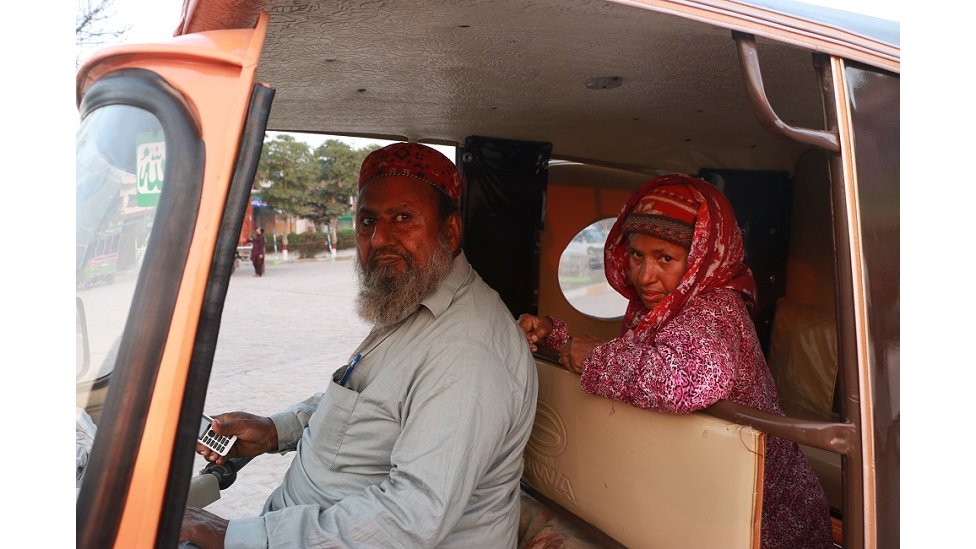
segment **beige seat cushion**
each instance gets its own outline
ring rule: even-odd
[[[762,502],[764,436],[761,432],[702,414],[675,414],[657,413],[586,394],[580,388],[578,376],[541,360],[537,365],[540,381],[539,398],[535,426],[525,453],[525,481],[546,497],[628,547],[683,547],[732,549],[758,547]]]
[[[837,352],[836,323],[833,315],[813,307],[800,305],[784,298],[777,305],[771,338],[768,365],[776,383],[779,399],[784,411],[790,416],[827,421],[833,420],[831,416],[837,372]]]

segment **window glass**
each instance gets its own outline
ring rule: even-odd
[[[622,317],[626,309],[627,300],[612,288],[607,281],[604,272],[604,243],[616,218],[606,218],[595,222],[582,230],[572,239],[564,250],[560,258],[558,273],[559,285],[568,302],[581,313],[598,318],[613,319]]]
[[[78,481],[79,485],[101,410],[135,288],[162,187],[165,162],[165,141],[160,123],[151,113],[131,106],[113,105],[98,109],[87,116],[78,130],[76,142],[76,306],[77,331],[76,392],[78,444]]]

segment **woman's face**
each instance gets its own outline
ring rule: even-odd
[[[629,245],[629,280],[636,290],[645,307],[651,309],[675,289],[688,268],[687,258],[689,250],[684,247],[650,235],[639,233],[633,233],[628,237]]]

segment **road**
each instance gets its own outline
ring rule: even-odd
[[[312,395],[327,383],[334,371],[348,360],[350,354],[370,330],[354,313],[354,300],[358,286],[350,253],[341,253],[336,259],[276,261],[269,256],[264,277],[255,277],[251,265],[245,262],[232,275],[226,298],[205,408],[209,415],[238,410],[262,414],[277,412]],[[208,506],[207,510],[225,518],[256,516],[261,510],[265,500],[281,479],[294,454],[268,454],[255,458],[239,473],[236,483],[222,492],[221,499]],[[202,470],[206,461],[196,455],[193,471]]]

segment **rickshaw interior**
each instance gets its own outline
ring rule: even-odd
[[[608,339],[618,335],[623,306],[602,277],[602,236],[631,192],[654,175],[673,171],[699,176],[718,186],[732,202],[746,241],[748,263],[759,286],[759,304],[754,319],[785,413],[792,418],[828,422],[843,421],[842,380],[838,366],[838,271],[831,189],[833,151],[771,134],[760,119],[745,82],[740,41],[728,30],[701,20],[616,3],[574,2],[511,2],[503,9],[489,1],[464,2],[447,10],[434,1],[406,4],[344,3],[333,11],[315,3],[249,0],[230,11],[203,7],[183,18],[177,34],[205,33],[218,42],[222,29],[254,28],[261,9],[270,11],[267,35],[256,78],[276,90],[266,129],[456,145],[456,161],[467,184],[462,202],[465,252],[479,273],[500,293],[515,316],[526,311],[565,319],[575,330]],[[823,131],[834,127],[833,90],[824,53],[756,35],[752,51],[761,67],[761,86],[776,115],[788,126]],[[547,470],[527,463],[527,486],[540,501],[554,502],[620,541],[649,535],[577,503],[586,480],[546,481]],[[717,464],[745,475],[735,486],[751,502],[740,525],[753,534],[758,520],[757,478],[761,479],[761,431],[696,413],[692,429],[731,432],[752,458],[739,465]],[[846,514],[842,455],[822,449],[803,446],[827,493],[841,543],[840,525]],[[641,412],[614,427],[571,423],[568,439],[591,436],[585,429],[632,429],[656,437],[683,429],[657,413]],[[579,402],[550,355],[540,352],[536,357],[550,407],[594,405]],[[662,452],[659,457],[644,454],[624,474],[659,464],[678,478],[682,460]],[[848,69],[866,79],[891,72],[854,63]],[[693,488],[718,499],[724,488],[711,485]],[[534,437],[526,454],[540,464],[538,437]],[[686,452],[707,452],[687,440]]]

